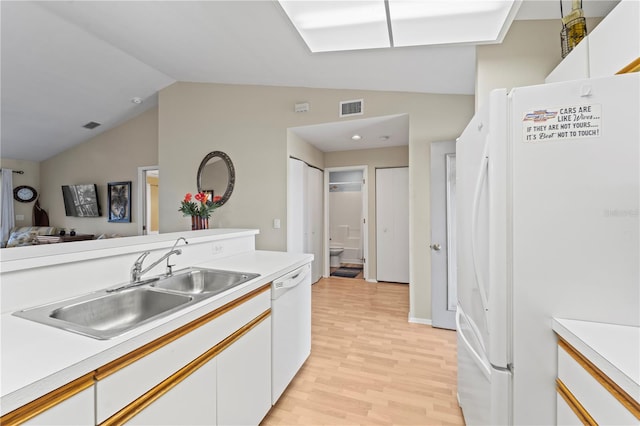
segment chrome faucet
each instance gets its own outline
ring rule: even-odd
[[[167,263],[166,268],[165,275],[169,277],[172,273],[172,267],[176,265],[170,265],[169,260],[170,256],[174,254],[179,255],[182,253],[182,249],[175,249],[180,240],[184,240],[185,244],[189,242],[183,237],[179,237],[174,244],[170,251],[161,256],[161,257],[143,270],[142,267],[144,260],[151,252],[147,251],[143,252],[135,262],[131,270],[131,283],[141,283],[141,276],[153,268],[166,259]]]
[[[180,253],[181,255],[181,249],[175,250],[175,248],[182,239],[186,245],[189,242],[183,237],[179,237],[175,242],[171,250],[166,257],[167,263],[166,265],[165,276],[171,276],[172,274],[172,267],[176,265],[171,265],[169,262],[169,258],[171,254],[175,253],[179,255]]]

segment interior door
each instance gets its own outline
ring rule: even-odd
[[[377,281],[383,281],[409,283],[409,190],[408,167],[376,169],[376,224],[377,258]]]
[[[306,187],[306,174],[304,171],[305,164],[301,161],[290,157],[289,162],[288,193],[287,208],[287,251],[295,253],[303,253],[306,247],[305,220],[304,208]]]
[[[305,165],[307,173],[306,186],[307,184],[307,201],[305,206],[307,219],[307,233],[308,237],[307,242],[306,253],[314,253],[314,259],[312,263],[312,283],[316,282],[322,277],[323,243],[322,237],[323,211],[323,173],[321,170]]]
[[[456,236],[456,206],[455,187],[456,177],[455,170],[456,150],[455,141],[444,141],[431,143],[431,170],[430,174],[431,206],[431,268],[432,300],[432,325],[439,328],[456,329],[455,317],[457,301],[457,281],[456,248],[455,244]]]

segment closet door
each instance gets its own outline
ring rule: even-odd
[[[323,172],[297,159],[289,159],[289,173],[287,211],[287,251],[295,253],[314,253],[314,260],[312,264],[312,279],[314,283],[321,278],[323,261]]]
[[[305,170],[306,164],[299,160],[289,159],[288,195],[287,206],[287,252],[302,253],[306,251],[305,221],[305,204],[306,182],[306,172]]]
[[[306,225],[307,237],[307,242],[306,253],[314,253],[314,260],[312,263],[312,282],[314,283],[320,279],[322,274],[323,234],[322,230],[323,220],[323,183],[324,179],[322,170],[310,167],[305,164],[307,175],[306,205],[307,217]]]
[[[376,228],[377,250],[377,281],[383,281],[409,283],[409,192],[408,167],[396,168],[376,169]]]

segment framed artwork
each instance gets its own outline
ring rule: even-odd
[[[126,182],[114,182],[108,183],[108,222],[131,223],[131,187],[132,181]]]

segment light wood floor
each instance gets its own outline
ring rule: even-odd
[[[362,280],[339,278],[320,279],[312,288],[312,348],[311,355],[285,392],[263,421],[262,425],[344,425],[348,424],[379,425],[399,424],[412,425],[464,425],[462,415],[456,399],[456,337],[455,332],[407,322],[409,306],[408,286],[403,284],[369,283]]]

